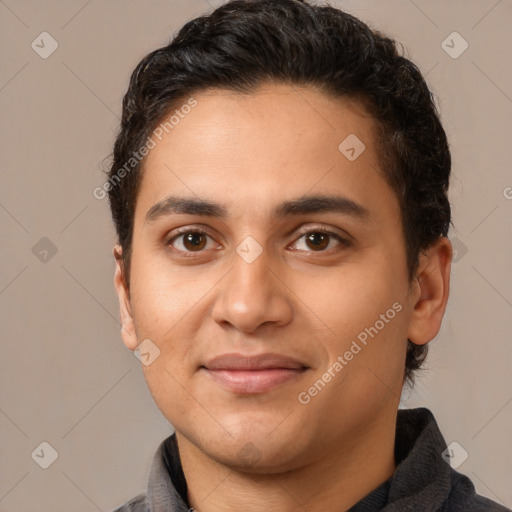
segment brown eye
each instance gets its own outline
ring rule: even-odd
[[[205,234],[194,232],[192,232],[187,234],[183,235],[183,244],[186,249],[192,251],[200,250],[204,248],[206,244]]]
[[[315,232],[307,235],[306,238],[306,242],[310,248],[322,250],[326,248],[329,244],[329,235],[325,233],[319,232]]]
[[[331,241],[335,241],[334,249],[339,249],[343,247],[350,247],[353,243],[348,239],[343,237],[337,233],[330,231],[323,227],[314,227],[316,228],[311,228],[307,231],[303,231],[301,237],[294,243],[297,244],[300,240],[304,240],[303,245],[306,246],[298,249],[308,252],[326,252],[331,250]]]
[[[185,253],[198,253],[203,251],[208,243],[208,239],[212,240],[204,231],[197,229],[189,229],[183,231],[179,234],[172,237],[166,243],[172,247],[176,252]]]

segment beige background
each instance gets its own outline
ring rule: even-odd
[[[0,295],[2,354],[0,362],[0,512],[108,511],[144,490],[151,457],[160,441],[172,432],[147,391],[138,359],[122,344],[113,282],[114,262],[110,251],[115,241],[107,200],[96,200],[91,191],[104,182],[99,167],[111,150],[122,100],[132,69],[146,53],[164,44],[184,22],[211,9],[214,0],[119,1],[95,0],[58,1],[0,0],[1,56],[0,82],[1,162],[0,216],[1,230]],[[510,221],[512,212],[511,134],[512,130],[512,2],[508,0],[387,0],[330,1],[403,42],[409,55],[419,66],[436,96],[452,148],[453,166],[451,198],[456,229],[450,233],[458,252],[452,268],[451,297],[441,331],[432,344],[428,367],[413,393],[404,393],[403,406],[427,406],[434,412],[448,443],[456,440],[470,455],[458,470],[470,476],[479,492],[511,507],[512,355],[512,251]],[[461,56],[453,60],[440,45],[451,32],[458,31],[470,46]],[[30,454],[45,440],[59,453],[49,469],[41,469]],[[42,31],[48,31],[60,46],[44,60],[30,46]],[[32,249],[43,236],[51,240],[58,252],[41,262]]]

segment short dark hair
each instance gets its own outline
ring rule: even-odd
[[[301,86],[315,86],[333,98],[342,97],[358,100],[376,122],[376,136],[382,174],[397,196],[401,210],[409,280],[413,279],[418,268],[420,251],[428,249],[442,236],[447,236],[452,216],[447,194],[451,167],[451,158],[446,135],[439,118],[432,94],[417,66],[398,52],[396,42],[349,14],[333,7],[313,5],[306,0],[231,0],[207,15],[200,16],[186,23],[168,45],[151,52],[135,67],[124,99],[121,124],[114,146],[108,177],[112,186],[108,190],[110,206],[119,242],[123,250],[123,274],[128,290],[130,282],[130,260],[136,200],[141,180],[144,160],[138,161],[119,180],[119,171],[145,143],[164,117],[194,93],[217,88],[243,94],[254,92],[259,85],[269,82]],[[413,385],[413,374],[422,364],[427,354],[427,345],[420,346],[408,341],[404,380]]]

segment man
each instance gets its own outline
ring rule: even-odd
[[[155,402],[176,432],[162,442],[154,457],[146,491],[116,510],[121,511],[361,511],[502,511],[507,509],[475,493],[471,480],[450,468],[443,458],[445,442],[429,409],[398,410],[402,386],[410,382],[426,355],[426,347],[439,330],[448,299],[452,249],[447,237],[451,211],[447,195],[451,163],[447,140],[428,89],[416,66],[398,54],[394,42],[342,11],[297,0],[237,0],[186,24],[170,44],[151,53],[135,68],[123,104],[123,116],[107,187],[117,233],[115,286],[119,297],[123,340],[129,349],[139,351],[145,378]]]

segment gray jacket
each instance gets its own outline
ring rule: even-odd
[[[441,455],[447,446],[432,413],[427,408],[398,409],[395,450],[396,471],[391,477],[351,508],[349,512],[511,512],[511,510],[475,493],[474,485],[468,477],[456,471],[445,461]],[[147,484],[147,491],[138,495],[112,512],[194,512],[187,502],[187,483],[182,470],[176,437],[175,433],[164,440],[159,446],[153,458]]]

